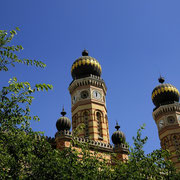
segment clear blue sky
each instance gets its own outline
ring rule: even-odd
[[[157,80],[160,74],[165,77],[166,81],[174,85],[180,90],[180,9],[180,1],[178,0],[116,0],[111,1],[107,0],[55,0],[51,1],[47,0],[19,0],[13,1],[11,0],[1,1],[0,20],[0,29],[10,30],[18,26],[21,30],[16,38],[14,39],[13,44],[19,44],[23,45],[24,49],[19,55],[25,57],[43,61],[48,65],[44,70],[20,65],[15,68],[10,68],[10,72],[1,72],[0,81],[0,86],[6,86],[9,78],[15,76],[21,81],[29,81],[32,85],[36,83],[51,83],[54,87],[53,91],[37,94],[31,109],[34,115],[39,115],[41,121],[38,123],[33,123],[34,130],[44,131],[46,135],[53,137],[56,132],[55,124],[60,115],[63,103],[67,112],[67,116],[71,119],[71,101],[68,89],[69,84],[72,80],[70,72],[72,63],[80,56],[83,49],[86,48],[91,56],[95,57],[100,63],[102,67],[102,76],[108,88],[107,97],[107,105],[110,131],[110,135],[113,133],[116,119],[119,123],[122,131],[125,133],[127,141],[132,145],[132,136],[136,135],[137,129],[145,122],[146,128],[143,134],[149,137],[148,144],[144,147],[147,153],[155,149],[160,147],[159,139],[156,125],[152,117],[152,111],[154,107],[151,100],[151,93],[154,87],[158,84]]]

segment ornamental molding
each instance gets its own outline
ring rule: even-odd
[[[174,146],[177,152],[179,152],[180,148],[180,134],[178,133],[174,133],[169,135],[168,135],[161,139],[161,147],[164,149],[170,149],[170,147]]]
[[[111,151],[113,150],[113,146],[111,144],[105,143],[98,141],[91,140],[86,138],[75,137],[75,141],[79,142],[80,143],[89,143],[87,144],[91,147],[89,148],[101,148],[98,150],[105,150],[108,151],[106,150]]]
[[[68,137],[71,137],[72,136],[72,132],[71,132],[68,130],[60,130],[62,131],[58,131],[55,135],[55,139],[57,137],[66,137],[64,136]]]
[[[118,144],[114,146],[113,151],[117,153],[120,152],[118,153],[122,153],[125,154],[123,153],[128,154],[129,152],[129,148],[127,144],[125,144],[121,143],[123,144]]]
[[[100,88],[102,88],[106,96],[106,94],[107,88],[103,79],[100,78],[102,77],[96,76],[91,74],[89,77],[81,78],[82,79],[77,79],[73,80],[69,86],[68,91],[69,89],[69,91],[71,95],[73,91],[78,87],[90,85]]]
[[[152,114],[155,121],[157,118],[165,113],[174,112],[175,111],[180,112],[180,103],[172,103],[174,104],[163,105],[154,110],[154,112]]]
[[[106,151],[113,152],[113,146],[111,144],[100,142],[102,141],[96,141],[85,138],[76,137],[73,139],[79,143],[89,143],[87,144],[91,147],[89,148],[95,149],[93,148],[97,149],[97,148],[102,151]],[[69,140],[73,140],[72,134],[73,133],[67,130],[62,130],[64,131],[60,131],[55,134],[55,139],[58,139],[56,138],[63,140],[64,138],[65,142],[67,140],[71,141]],[[123,149],[124,145],[123,145],[119,145],[122,146]],[[57,143],[57,140],[56,141]]]

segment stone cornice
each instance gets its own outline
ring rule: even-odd
[[[69,89],[70,94],[72,94],[73,91],[78,87],[89,85],[91,85],[97,87],[102,88],[106,96],[106,94],[107,88],[103,80],[103,79],[100,78],[100,77],[92,75],[88,76],[90,77],[80,78],[82,79],[76,79],[71,82],[68,89]]]
[[[128,145],[124,144],[119,144],[121,145],[115,145],[113,149],[114,152],[116,153],[120,152],[118,153],[128,154],[129,152],[129,150]]]
[[[156,120],[157,118],[165,113],[173,112],[176,111],[180,112],[180,103],[172,103],[174,104],[163,105],[154,110],[152,114],[154,119]]]
[[[89,145],[90,149],[98,149],[98,151],[107,152],[111,152],[127,154],[129,153],[128,145],[124,144],[116,145],[114,147],[110,144],[101,142],[102,141],[97,141],[91,140],[86,138],[74,137],[74,141],[76,141],[78,143],[87,143]],[[60,131],[55,134],[55,139],[57,138],[62,140],[64,139],[66,141],[71,141],[73,137],[72,136],[72,132],[71,132],[67,130],[63,130],[65,131]]]
[[[112,152],[113,148],[114,147],[110,144],[105,143],[98,141],[91,140],[84,138],[75,137],[75,141],[79,142],[80,143],[88,143],[88,144],[91,150],[92,149],[97,149],[101,151],[105,151]]]
[[[62,131],[58,131],[55,135],[55,139],[57,137],[71,137],[72,136],[72,132],[71,132],[68,130],[60,130]]]
[[[92,149],[97,149],[103,151],[113,152],[113,146],[110,144],[105,143],[98,141],[91,140],[84,138],[76,137],[73,139],[79,143],[88,143],[88,144],[91,150]],[[58,132],[55,134],[55,138],[67,140],[70,140],[68,141],[72,140],[72,132],[68,131],[69,130],[65,130],[63,131]]]

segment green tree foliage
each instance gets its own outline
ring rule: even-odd
[[[168,159],[169,153],[163,150],[156,150],[147,155],[143,152],[143,147],[147,140],[147,137],[143,138],[141,136],[141,132],[143,128],[139,129],[135,138],[134,136],[134,147],[131,148],[129,158],[126,163],[123,163],[118,161],[113,165],[102,157],[99,156],[96,152],[92,154],[89,150],[88,144],[78,144],[74,139],[71,143],[81,147],[82,151],[79,153],[71,146],[63,151],[60,151],[51,147],[46,138],[41,133],[33,131],[30,126],[31,120],[39,120],[38,116],[32,117],[30,113],[30,106],[32,103],[34,92],[52,89],[52,86],[48,84],[37,84],[32,86],[27,82],[20,82],[15,78],[9,79],[9,85],[0,91],[0,179],[70,179],[79,179],[77,180],[90,179],[96,180],[103,179],[180,179],[180,177],[176,172],[171,163]],[[8,36],[7,31],[0,31],[0,71],[8,70],[8,66],[10,63],[13,67],[15,63],[21,63],[33,65],[41,67],[45,67],[44,63],[37,61],[33,61],[25,59],[21,60],[15,54],[15,52],[23,49],[22,46],[8,46],[16,33],[14,29]]]
[[[50,149],[51,151],[51,146],[47,143],[46,138],[42,136],[39,132],[33,132],[30,126],[30,120],[39,120],[38,116],[31,117],[30,112],[30,106],[32,103],[33,95],[36,91],[40,91],[52,89],[52,85],[48,84],[37,84],[32,86],[27,82],[18,82],[16,77],[9,79],[9,87],[3,87],[0,93],[0,179],[23,179],[29,176],[32,172],[32,161],[39,156],[37,149],[41,148],[42,146],[45,150]],[[8,71],[8,64],[14,66],[14,63],[23,63],[27,65],[34,65],[38,67],[44,68],[45,64],[39,61],[26,59],[19,59],[15,53],[23,49],[23,47],[19,45],[15,46],[9,46],[9,44],[13,38],[17,33],[14,29],[8,35],[7,31],[1,30],[0,33],[0,71]],[[20,30],[17,27],[16,30]],[[40,152],[43,154],[43,151]]]
[[[161,150],[163,149],[153,151],[152,153],[146,154],[145,153],[143,149],[144,146],[147,141],[148,137],[142,138],[142,131],[145,127],[143,125],[137,132],[137,136],[133,137],[134,143],[134,147],[131,147],[130,150],[129,160],[125,163],[117,162],[117,166],[115,166],[115,172],[121,174],[121,178],[126,179],[180,179],[180,174],[176,173],[176,169],[174,168],[173,163],[169,160],[170,154],[167,150]]]
[[[15,66],[15,63],[20,63],[28,65],[35,65],[35,66],[44,68],[46,66],[43,62],[35,60],[27,59],[24,58],[24,59],[19,58],[17,54],[19,51],[23,50],[23,47],[20,45],[15,45],[17,46],[11,45],[9,45],[19,30],[19,28],[15,28],[17,29],[10,31],[10,33],[9,33],[5,30],[0,30],[0,71],[5,70],[3,71],[8,71],[8,65]]]

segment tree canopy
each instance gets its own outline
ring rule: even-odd
[[[42,133],[33,131],[30,125],[31,120],[39,120],[38,116],[31,116],[30,109],[33,98],[33,94],[39,91],[48,90],[52,89],[52,85],[48,84],[36,84],[32,86],[27,82],[18,82],[17,78],[14,77],[8,81],[9,85],[0,89],[0,179],[179,179],[180,177],[173,166],[172,162],[169,159],[169,155],[168,151],[162,150],[156,150],[151,153],[146,155],[142,148],[147,141],[147,137],[143,138],[141,132],[144,127],[141,127],[137,132],[137,136],[133,137],[134,141],[134,146],[130,148],[129,160],[125,163],[116,161],[114,166],[110,164],[100,156],[92,155],[87,146],[80,145],[82,149],[80,160],[79,153],[71,146],[63,151],[59,151],[51,146],[47,139]],[[43,69],[46,66],[43,62],[35,60],[23,59],[18,58],[16,52],[23,50],[22,45],[13,46],[9,45],[19,30],[17,27],[16,29],[9,32],[4,30],[0,30],[0,71],[8,71],[9,66],[15,66],[16,63],[22,63],[28,65],[34,65]]]

